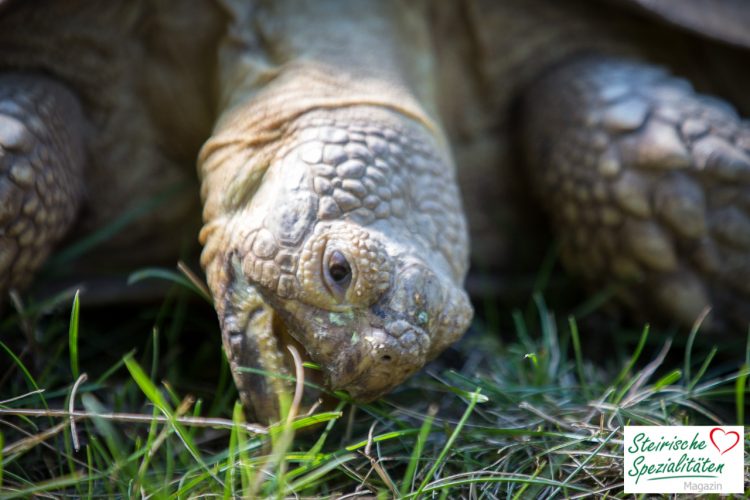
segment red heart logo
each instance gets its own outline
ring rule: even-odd
[[[738,433],[734,431],[727,432],[720,428],[716,427],[711,430],[709,436],[712,443],[720,453],[722,455],[733,448],[739,443],[740,437]],[[713,435],[719,432],[723,435],[717,436],[717,437],[720,442],[718,445]],[[729,444],[732,434],[734,437],[734,441],[730,446]],[[722,447],[726,448],[722,452]]]

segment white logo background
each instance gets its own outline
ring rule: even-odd
[[[744,493],[744,428],[740,426],[626,426],[624,436],[624,493]]]

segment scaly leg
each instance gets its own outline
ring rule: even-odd
[[[73,222],[82,197],[82,170],[85,158],[83,139],[83,117],[77,98],[62,85],[42,76],[12,73],[0,75],[0,291],[3,295],[10,289],[26,285]]]
[[[697,94],[687,82],[669,75],[664,69],[637,62],[591,57],[570,64],[546,76],[526,95],[525,145],[540,199],[553,214],[555,226],[562,243],[562,259],[568,269],[596,287],[611,282],[629,284],[618,288],[620,298],[635,311],[690,325],[706,306],[711,306],[710,324],[718,328],[729,322],[746,326],[750,318],[750,126],[739,118],[731,105],[719,99]]]

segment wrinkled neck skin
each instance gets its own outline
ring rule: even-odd
[[[248,329],[254,315],[247,295],[260,298],[316,363],[320,364],[330,388],[347,390],[355,399],[370,400],[391,389],[464,334],[473,312],[462,286],[468,264],[467,234],[450,154],[434,109],[431,54],[424,22],[412,2],[273,1],[250,11],[239,1],[232,11],[233,21],[221,50],[220,117],[199,158],[204,204],[203,263],[223,329]]]

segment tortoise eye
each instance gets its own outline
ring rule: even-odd
[[[351,266],[342,252],[338,250],[333,250],[328,256],[324,266],[324,273],[326,286],[332,294],[341,299],[351,283],[352,277],[352,271]]]
[[[337,250],[332,252],[328,261],[328,275],[333,282],[340,287],[346,287],[351,279],[351,267],[344,255],[339,251]]]

